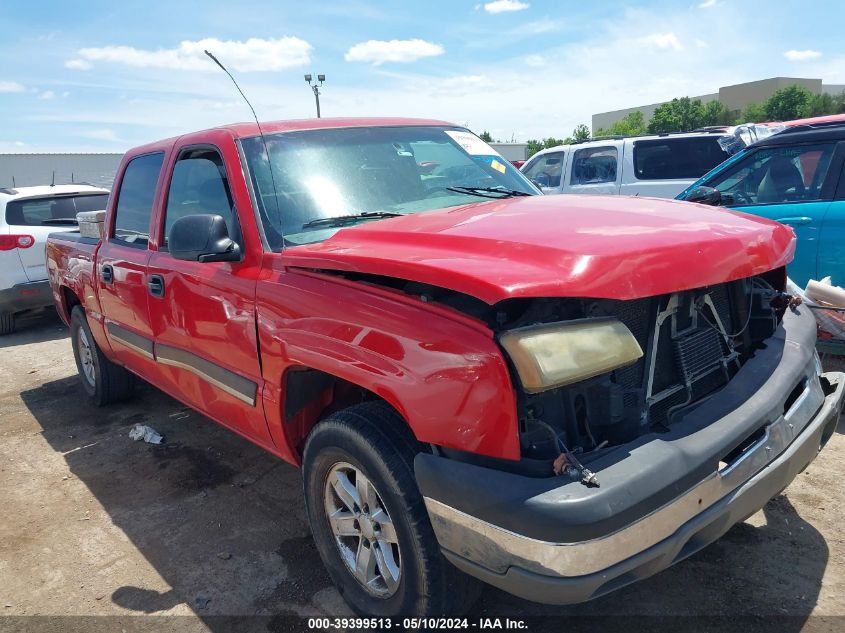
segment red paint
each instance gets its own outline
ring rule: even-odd
[[[281,258],[288,266],[369,272],[437,285],[475,296],[491,304],[508,298],[556,296],[633,299],[714,284],[758,274],[786,264],[792,259],[795,238],[790,228],[762,218],[673,200],[611,196],[540,196],[470,204],[466,206],[370,223],[342,230],[325,242],[287,249]]]
[[[795,241],[790,229],[756,217],[666,200],[560,196],[491,201],[343,229],[325,243],[292,248],[282,253],[264,253],[235,139],[257,134],[256,124],[238,124],[154,143],[128,152],[121,164],[116,187],[129,159],[154,151],[165,152],[164,162],[152,212],[149,248],[139,250],[107,240],[100,246],[49,239],[47,248],[48,270],[59,312],[67,321],[72,302],[82,302],[98,344],[110,358],[126,365],[160,388],[288,461],[297,463],[304,437],[319,417],[360,397],[359,388],[373,393],[395,406],[420,441],[513,460],[519,457],[515,396],[506,362],[487,325],[446,307],[429,304],[395,291],[320,273],[314,269],[363,271],[429,283],[469,294],[491,303],[512,297],[557,296],[635,298],[721,282],[774,269],[790,261]],[[243,262],[202,264],[175,260],[160,246],[171,171],[181,148],[192,144],[214,145],[222,155],[243,236]],[[108,338],[104,325],[111,321],[155,343],[186,351],[258,385],[254,407],[187,371],[144,358]],[[263,124],[265,133],[332,127],[388,125],[451,125],[443,122],[411,119],[322,119]],[[286,378],[303,369],[322,371],[343,380],[318,391],[296,411],[287,411]],[[166,299],[151,297],[146,286],[151,273],[165,278]],[[100,275],[105,262],[114,267],[115,283],[103,285]],[[105,235],[111,234],[116,196],[110,198]]]

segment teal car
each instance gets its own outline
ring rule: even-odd
[[[797,235],[796,257],[788,268],[788,275],[802,288],[808,280],[831,276],[834,284],[845,285],[845,173],[845,124],[825,126],[803,126],[791,128],[748,146],[715,168],[678,195],[676,199],[722,206],[775,220],[791,226]]]

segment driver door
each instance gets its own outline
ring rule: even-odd
[[[185,215],[209,214],[222,216],[226,222],[230,237],[244,249],[244,245],[223,156],[217,147],[205,145],[189,145],[181,148],[170,170],[169,184],[157,237],[158,247],[151,255],[148,266],[148,301],[151,324],[155,341],[155,355],[166,385],[196,408],[225,425],[265,445],[271,443],[259,398],[262,381],[258,360],[255,319],[256,273],[245,261],[204,263],[174,259],[168,251],[168,237],[174,222]]]
[[[821,272],[817,267],[820,231],[824,218],[830,207],[833,193],[828,186],[828,172],[835,143],[815,143],[806,145],[760,147],[741,160],[732,164],[703,184],[717,189],[721,192],[724,205],[736,210],[768,218],[792,226],[797,238],[795,259],[788,267],[789,276],[802,288],[810,278],[817,278]]]
[[[546,194],[555,194],[561,192],[562,180],[562,175],[564,171],[567,154],[564,150],[557,152],[551,152],[538,156],[529,163],[522,173]]]

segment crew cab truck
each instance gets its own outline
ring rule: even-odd
[[[832,436],[842,405],[843,373],[822,373],[814,347],[816,328],[812,313],[784,294],[785,268],[795,249],[792,229],[768,220],[695,204],[642,198],[545,196],[470,131],[444,122],[407,119],[316,119],[251,125],[239,123],[131,149],[123,158],[109,202],[102,241],[64,232],[48,238],[47,261],[52,292],[61,315],[69,325],[82,385],[98,405],[129,397],[136,375],[303,470],[305,505],[318,550],[341,594],[358,613],[380,616],[456,613],[468,607],[479,586],[470,576],[532,600],[553,603],[582,602],[659,571],[701,549],[783,490]]]

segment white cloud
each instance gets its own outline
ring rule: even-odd
[[[50,100],[54,99],[56,95],[55,94],[52,90],[47,90],[40,93],[38,98],[44,100]]]
[[[704,0],[706,1],[700,3],[698,6],[699,9],[708,9],[716,6],[717,4],[717,0]]]
[[[276,39],[251,38],[245,41],[228,40],[222,41],[215,38],[181,42],[178,47],[170,49],[147,50],[126,46],[110,46],[95,48],[83,48],[78,51],[79,57],[88,62],[100,61],[118,63],[136,67],[162,68],[197,71],[214,71],[214,65],[203,52],[207,48],[229,68],[242,72],[261,71],[274,71],[309,64],[312,47],[308,42],[296,37],[283,37]],[[83,68],[74,60],[68,60],[66,67]]]
[[[70,59],[72,60],[67,60],[64,64],[65,67],[69,69],[82,70],[88,70],[93,67],[91,63],[83,59]]]
[[[700,39],[696,39],[694,42],[697,47],[700,48],[706,48],[710,45],[704,40]]]
[[[541,55],[533,54],[531,55],[527,55],[524,59],[525,65],[532,67],[540,67],[546,65],[546,59]]]
[[[656,47],[660,49],[672,49],[678,51],[682,50],[683,46],[675,34],[671,32],[666,33],[656,33],[650,34],[639,39],[641,43]]]
[[[0,93],[14,93],[23,92],[27,89],[23,85],[17,82],[13,81],[0,81]]]
[[[489,13],[494,14],[519,11],[528,9],[530,4],[516,0],[496,0],[485,4],[484,5],[484,10]]]
[[[372,40],[354,45],[345,54],[346,61],[369,62],[376,66],[388,62],[411,62],[421,58],[442,55],[445,51],[441,45],[419,39],[393,40],[388,41]]]
[[[108,128],[100,128],[86,131],[81,133],[82,137],[98,140],[112,142],[122,142],[124,139],[119,138],[113,129]]]
[[[784,52],[784,57],[790,61],[797,62],[807,61],[820,58],[823,54],[821,52],[809,49],[805,50],[793,50],[795,49]]]

